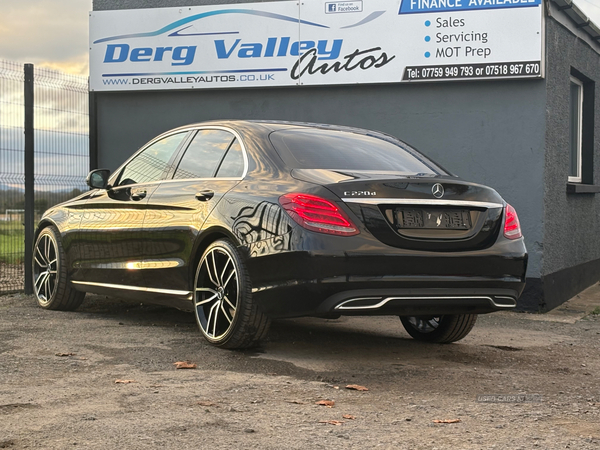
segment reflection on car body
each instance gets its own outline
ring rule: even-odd
[[[47,211],[37,226],[33,266],[36,297],[43,308],[68,310],[77,308],[87,291],[167,304],[194,312],[203,337],[215,345],[227,348],[251,347],[266,335],[271,318],[308,316],[371,315],[397,315],[413,338],[436,342],[452,342],[467,336],[478,314],[514,308],[524,285],[527,256],[516,212],[491,188],[459,179],[405,143],[383,133],[333,125],[256,121],[213,121],[177,128],[151,140],[111,175],[105,170],[92,171],[87,181],[93,190]]]

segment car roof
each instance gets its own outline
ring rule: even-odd
[[[248,129],[249,128],[263,131],[267,133],[292,128],[314,128],[348,132],[353,133],[374,135],[383,138],[392,138],[396,141],[395,137],[383,132],[354,127],[338,125],[318,123],[290,121],[268,120],[241,120],[229,119],[227,120],[215,120],[193,123],[171,130],[170,132],[181,129],[185,129],[209,126],[222,126],[235,128],[239,127]]]

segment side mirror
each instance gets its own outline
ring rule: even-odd
[[[110,174],[110,170],[106,169],[98,169],[91,171],[88,175],[86,179],[86,184],[92,188],[97,189],[106,189],[108,185],[108,181]]]

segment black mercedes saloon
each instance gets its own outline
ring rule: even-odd
[[[396,315],[412,338],[432,342],[452,343],[468,335],[479,314],[514,308],[525,283],[527,254],[516,212],[494,189],[458,178],[404,142],[386,133],[332,125],[269,121],[207,121],[174,129],[152,139],[113,173],[103,169],[91,171],[86,181],[92,190],[46,211],[36,229],[33,265],[35,295],[41,308],[74,311],[88,292],[163,304],[194,312],[201,333],[211,344],[228,349],[255,346],[267,333],[271,319],[306,316],[335,317],[342,315]]]

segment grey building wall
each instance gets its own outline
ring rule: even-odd
[[[594,44],[584,32],[575,29],[568,19],[553,8],[546,22],[547,64],[546,84],[547,92],[545,153],[544,170],[544,241],[542,271],[548,306],[561,301],[556,295],[568,298],[600,279],[600,194],[567,194],[566,189],[569,167],[570,146],[569,141],[569,121],[570,81],[571,67],[597,82],[600,82],[600,57],[598,44]],[[600,142],[600,87],[596,85],[595,94],[594,158],[593,162],[594,184],[600,184],[600,157],[598,153]]]
[[[98,137],[99,166],[114,169],[134,151],[154,136],[173,127],[194,122],[218,118],[295,120],[348,125],[385,131],[410,143],[461,177],[495,187],[518,211],[530,256],[528,277],[539,279],[542,268],[544,165],[546,84],[544,80],[519,80],[398,84],[273,88],[97,93]],[[236,3],[231,1],[182,0],[94,0],[94,10]]]

